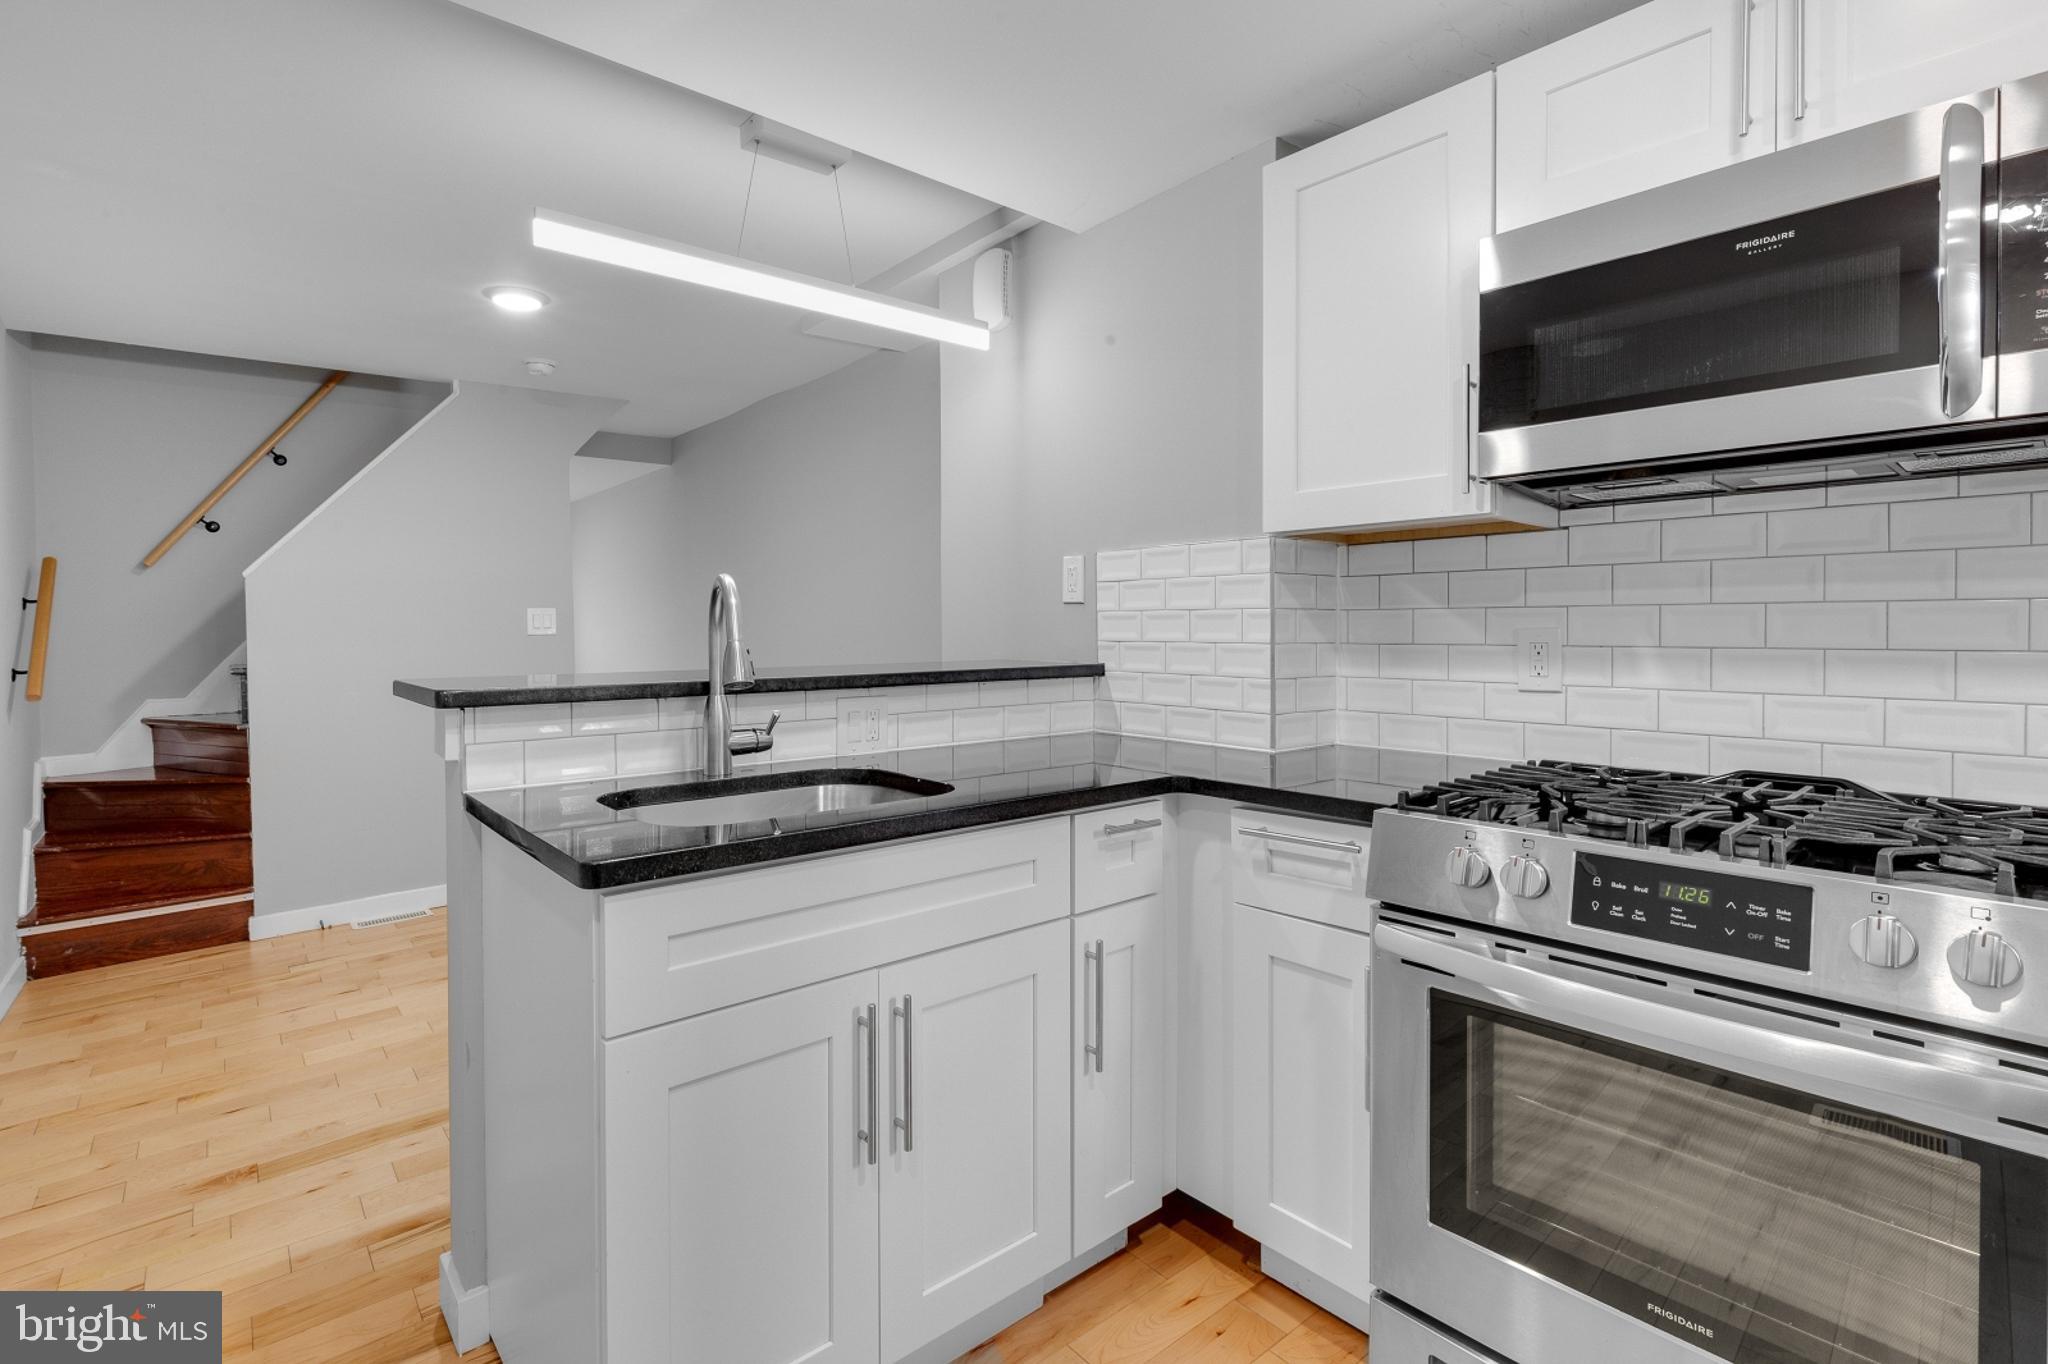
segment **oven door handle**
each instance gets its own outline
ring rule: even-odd
[[[1942,121],[1941,162],[1938,179],[1939,267],[1937,274],[1940,402],[1943,415],[1954,419],[1968,412],[1981,396],[1984,382],[1982,241],[1984,226],[1984,176],[1987,140],[1984,114],[1971,104],[1957,103],[1947,108]]]
[[[2048,1152],[2048,1086],[1961,1069],[1936,1058],[1915,1060],[1679,1008],[1501,961],[1382,922],[1374,930],[1375,945],[1404,962],[1454,977],[1506,1008],[1539,1020],[1720,1067],[1805,1093],[1820,1082],[1842,1100],[2017,1149]]]

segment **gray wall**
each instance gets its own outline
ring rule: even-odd
[[[18,585],[23,596],[33,596],[38,564],[34,509],[35,489],[30,440],[29,353],[25,338],[0,330],[0,593],[13,598]],[[11,681],[0,699],[0,1013],[19,984],[14,976],[19,964],[16,920],[27,906],[21,903],[24,833],[32,814],[34,761],[38,755],[39,706],[22,700],[24,682]],[[8,613],[16,618],[7,631],[9,666],[26,666],[30,620],[28,613]]]
[[[195,530],[151,570],[138,569],[141,557],[316,387],[322,371],[50,337],[36,337],[28,361],[41,551],[60,558],[65,608],[55,621],[41,744],[45,755],[96,750],[144,699],[185,695],[244,640],[242,570],[424,414],[447,389],[360,376],[346,382],[283,444],[290,464],[258,467],[215,513],[223,528],[217,535]]]
[[[672,467],[575,503],[576,665],[582,671],[612,671],[703,667],[705,601],[713,574],[730,571],[741,587],[745,635],[757,663],[772,666],[933,660],[939,654],[939,359],[934,346],[906,353],[883,352],[680,437]]]
[[[1261,170],[1275,150],[1264,145],[1081,235],[1042,225],[1016,239],[1016,325],[995,335],[989,353],[946,347],[941,359],[941,581],[944,650],[953,660],[1004,654],[1080,659],[1095,657],[1094,607],[1060,604],[1059,559],[1066,553],[1090,557],[1096,550],[1257,533],[1261,507]],[[941,281],[945,307],[966,311],[972,266],[962,266]]]
[[[444,772],[433,746],[433,715],[391,695],[391,682],[400,677],[568,671],[573,661],[567,480],[570,456],[620,404],[611,401],[467,383],[253,567],[247,574],[256,901],[259,916],[330,905],[444,883]],[[557,606],[559,634],[527,636],[525,607]]]

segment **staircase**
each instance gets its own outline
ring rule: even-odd
[[[150,717],[154,767],[48,779],[44,784],[44,836],[35,849],[37,905],[21,931],[30,979],[244,940],[253,907],[247,729],[235,715]]]

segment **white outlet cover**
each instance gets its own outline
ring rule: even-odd
[[[527,633],[532,636],[557,634],[557,620],[556,609],[552,607],[528,607],[527,612]]]
[[[1557,626],[1519,630],[1515,632],[1516,663],[1515,678],[1518,690],[1525,692],[1558,692],[1563,690],[1563,630]]]
[[[1084,603],[1085,599],[1085,580],[1084,555],[1069,555],[1064,557],[1062,568],[1062,602],[1066,604]]]
[[[889,721],[884,700],[878,696],[840,697],[837,702],[837,721],[836,752],[841,755],[879,752],[889,748]]]

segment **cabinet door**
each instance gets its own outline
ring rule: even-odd
[[[1164,1196],[1166,945],[1159,897],[1154,894],[1074,918],[1071,972],[1076,984],[1072,1024],[1074,1075],[1074,1246],[1078,1252],[1095,1246],[1158,1208]]]
[[[1275,162],[1264,171],[1264,525],[1269,533],[1464,519],[1492,509],[1492,492],[1472,480],[1471,375],[1477,371],[1478,242],[1492,230],[1493,77],[1490,73]]]
[[[870,1045],[869,1010],[878,1003],[876,974],[867,972],[699,1016],[605,1044],[604,1114],[607,1358],[616,1360],[736,1364],[867,1364],[878,1359],[879,1154],[873,1164],[862,1133],[887,1118],[869,1107],[871,1064],[884,1063],[881,1048]]]
[[[1503,65],[1498,72],[1498,230],[1503,231],[1635,193],[1772,151],[1774,0],[1655,0]]]
[[[889,1076],[882,1202],[882,1341],[884,1358],[898,1359],[1042,1277],[1072,1256],[1069,920],[964,945],[883,969],[881,981]]]
[[[1367,995],[1370,937],[1240,905],[1233,922],[1235,1061],[1234,1203],[1236,1225],[1263,1244],[1358,1298],[1369,1298],[1368,1223]]]
[[[1811,140],[2048,70],[2048,7],[2039,0],[1780,0],[1778,145],[1783,146]]]

